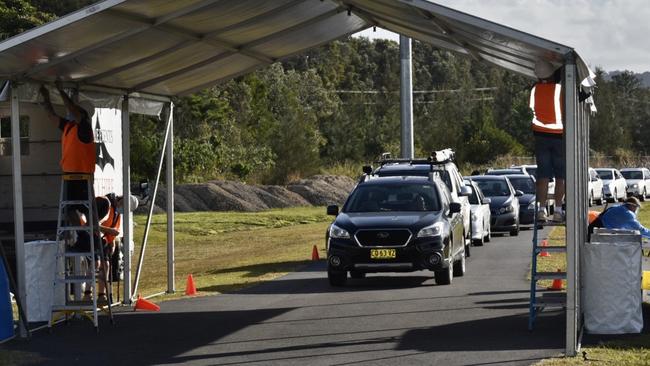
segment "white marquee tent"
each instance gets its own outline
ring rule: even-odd
[[[186,95],[250,72],[255,69],[328,42],[376,26],[534,78],[533,68],[536,61],[542,59],[564,68],[564,78],[566,87],[567,197],[568,292],[566,354],[575,354],[578,346],[579,303],[578,250],[586,235],[586,183],[588,143],[588,109],[578,104],[576,95],[582,80],[584,88],[592,86],[591,73],[583,59],[571,47],[532,35],[424,0],[237,0],[104,0],[54,21],[11,38],[0,43],[0,80],[6,80],[1,95],[11,102],[13,132],[18,130],[20,102],[36,102],[35,88],[41,83],[51,83],[58,79],[64,81],[66,86],[91,95],[97,106],[121,106],[123,113],[123,190],[129,192],[129,113],[158,114],[166,105],[168,123],[166,153],[168,163],[173,160],[171,104],[169,97]],[[19,134],[12,134],[15,234],[19,284],[24,278],[23,252],[24,232],[22,220],[22,185]],[[168,238],[170,286],[173,290],[173,210],[170,209]],[[125,297],[131,299],[130,274],[127,270],[125,278]],[[173,207],[173,196],[170,192],[167,207]],[[127,230],[124,241],[130,241],[131,233]]]

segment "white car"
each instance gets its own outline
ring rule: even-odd
[[[620,171],[614,168],[597,168],[596,170],[603,183],[603,191],[605,199],[612,202],[622,201],[626,198],[627,186],[626,180],[620,172]]]
[[[464,182],[473,192],[468,196],[471,210],[471,235],[472,243],[477,246],[482,246],[485,242],[489,242],[491,239],[491,231],[490,224],[491,220],[490,203],[491,202],[490,198],[486,198],[476,183],[465,178]]]
[[[621,169],[621,173],[626,180],[627,184],[627,194],[630,196],[634,196],[638,197],[641,201],[645,201],[645,198],[648,197],[648,193],[650,193],[650,171],[646,168],[625,168]]]
[[[595,169],[589,167],[588,172],[589,176],[588,187],[588,198],[589,206],[592,206],[595,202],[595,204],[602,205],[604,200],[603,183]]]

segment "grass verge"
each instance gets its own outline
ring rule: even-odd
[[[324,254],[324,233],[330,220],[322,207],[301,207],[252,213],[230,212],[211,212],[179,213],[175,214],[175,262],[177,294],[163,298],[177,297],[183,294],[188,274],[192,274],[199,293],[212,294],[237,290],[265,280],[272,279],[298,269],[310,260],[312,247],[316,244]],[[153,216],[138,292],[144,296],[166,290],[166,215]],[[132,266],[136,268],[147,216],[135,216],[135,251]]]
[[[637,336],[622,335],[622,339],[603,343],[596,346],[582,347],[582,353],[575,357],[558,358],[548,359],[535,364],[537,366],[563,366],[586,365],[606,365],[627,366],[650,365],[650,334],[641,334]],[[554,271],[558,269],[566,271],[566,261],[564,253],[552,253],[552,256],[539,258],[538,265],[540,271]],[[565,229],[557,226],[551,233],[549,239],[549,245],[565,245]],[[638,214],[639,221],[647,228],[650,224],[650,209],[645,205]],[[551,281],[540,281],[540,286],[546,287],[550,285]],[[644,314],[649,313],[648,304],[644,304]]]

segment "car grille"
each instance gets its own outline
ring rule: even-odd
[[[360,230],[354,235],[360,245],[366,247],[404,246],[407,244],[412,234],[408,229],[374,229],[372,230]]]

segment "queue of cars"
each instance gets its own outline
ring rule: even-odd
[[[349,278],[364,278],[367,273],[380,272],[406,272],[431,269],[438,285],[450,285],[455,277],[463,276],[466,271],[466,258],[470,256],[471,245],[480,246],[490,241],[493,232],[504,232],[516,237],[520,230],[534,223],[536,200],[536,165],[513,166],[507,169],[489,169],[486,174],[462,177],[453,160],[453,151],[447,149],[434,152],[428,159],[393,159],[383,154],[379,167],[364,166],[364,173],[342,207],[328,206],[327,213],[336,217],[326,231],[327,264],[328,278],[331,286],[344,286]],[[650,170],[643,168],[633,169],[589,168],[589,204],[601,204],[605,199],[622,200],[627,195],[635,195],[644,200],[650,192]]]

